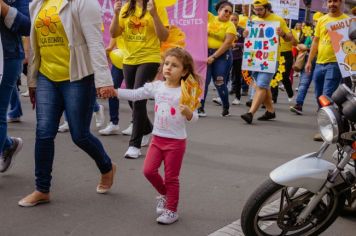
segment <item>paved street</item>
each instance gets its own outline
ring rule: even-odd
[[[188,126],[189,140],[181,175],[181,196],[179,209],[180,221],[170,226],[156,225],[155,204],[156,193],[141,173],[143,158],[136,160],[123,159],[123,155],[127,148],[129,137],[121,135],[100,138],[110,156],[119,165],[115,184],[110,194],[100,195],[94,192],[100,175],[93,161],[82,151],[73,144],[69,133],[56,135],[56,154],[53,174],[52,203],[32,208],[22,208],[17,206],[17,201],[34,190],[34,163],[35,113],[31,110],[28,98],[22,98],[24,114],[22,122],[9,125],[9,133],[13,136],[21,136],[24,140],[24,147],[17,157],[15,165],[10,171],[0,176],[0,236],[54,236],[67,235],[76,236],[99,235],[143,235],[147,236],[167,235],[178,236],[208,235],[239,219],[244,203],[257,186],[267,178],[270,171],[277,166],[299,155],[317,150],[321,144],[312,141],[316,126],[314,98],[310,93],[304,109],[306,115],[298,116],[289,112],[286,94],[280,91],[279,101],[276,107],[277,121],[263,122],[255,121],[253,125],[247,125],[238,117],[247,110],[245,105],[232,106],[230,110],[232,116],[227,118],[220,117],[221,108],[209,102],[206,108],[208,117],[200,119],[198,123]],[[348,219],[339,218],[323,235],[328,236],[336,235],[349,236],[356,235],[356,217]],[[125,130],[130,120],[130,111],[126,101],[121,101],[120,116],[120,128]],[[108,120],[108,106],[106,101],[100,101],[105,107]],[[149,101],[149,109],[152,118],[153,101]],[[93,126],[93,133],[97,135],[97,129]],[[210,96],[215,93],[211,89]],[[262,109],[256,117],[262,114]]]

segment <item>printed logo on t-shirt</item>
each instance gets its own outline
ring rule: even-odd
[[[147,20],[143,19],[138,18],[140,17],[135,16],[131,16],[129,19],[128,28],[130,29],[128,30],[129,34],[127,36],[127,40],[130,41],[138,42],[142,42],[146,41],[146,40]]]

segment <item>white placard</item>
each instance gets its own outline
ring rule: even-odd
[[[300,1],[298,0],[270,0],[271,6],[272,4],[272,9],[274,12],[275,13],[285,19],[291,19],[298,20],[299,18],[299,11]]]
[[[328,31],[334,51],[338,62],[341,73],[343,78],[350,76],[350,69],[352,74],[356,74],[356,47],[355,43],[350,40],[348,34],[350,23],[352,19],[348,18],[349,19],[345,19],[327,24]],[[349,65],[345,66],[344,64]]]
[[[247,29],[249,32],[249,36],[245,38],[244,47],[242,70],[254,71],[271,73],[275,73],[276,69],[279,42],[279,38],[276,32],[276,28],[280,26],[280,22],[264,21],[247,21]]]

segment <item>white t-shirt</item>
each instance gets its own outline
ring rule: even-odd
[[[187,121],[186,117],[182,115],[179,109],[179,104],[181,93],[181,87],[174,88],[170,88],[166,86],[164,81],[155,81],[151,83],[147,83],[142,87],[138,89],[133,90],[127,89],[118,89],[118,97],[121,98],[133,101],[144,100],[144,99],[153,98],[155,99],[155,105],[154,110],[155,114],[154,121],[153,130],[152,134],[157,136],[176,139],[186,139],[187,136],[185,122]],[[198,120],[198,116],[197,112],[193,112],[193,117],[189,122],[194,122]]]

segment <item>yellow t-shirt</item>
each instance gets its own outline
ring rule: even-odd
[[[238,26],[243,27],[241,28],[246,28],[247,20],[248,22],[248,17],[241,14],[239,16],[239,21]]]
[[[284,52],[291,51],[293,47],[292,41],[290,41],[286,42],[281,36],[280,41],[280,52]],[[298,32],[292,29],[292,31],[291,31],[293,36],[297,41],[298,43],[298,37],[299,39]]]
[[[69,80],[69,64],[70,56],[69,45],[67,37],[60,18],[58,14],[63,1],[53,0],[44,1],[41,9],[35,20],[35,29],[37,37],[37,43],[40,49],[41,61],[39,71],[48,78],[53,81],[58,82]]]
[[[219,21],[218,17],[213,15],[209,11],[208,16],[208,48],[217,49],[222,45],[225,39],[226,34],[230,33],[236,36],[237,34],[236,28],[234,24],[230,21],[224,22]]]
[[[129,65],[135,65],[145,63],[161,63],[160,48],[160,41],[156,34],[154,26],[153,18],[149,12],[148,12],[140,19],[142,12],[142,8],[136,5],[135,10],[133,14],[125,18],[122,17],[127,10],[129,6],[127,2],[122,8],[120,12],[119,19],[119,26],[123,29],[124,47],[128,54],[124,59],[123,63]],[[169,21],[167,12],[165,8],[159,7],[157,5],[157,12],[164,26],[169,27]]]
[[[253,16],[252,19],[254,21],[276,21],[280,22],[280,27],[285,34],[290,33],[290,30],[287,25],[284,19],[281,17],[273,13],[271,13],[265,18],[260,18],[257,16]],[[282,47],[281,46],[282,40],[284,41],[281,36],[279,41],[280,43],[280,45],[278,49],[278,55],[277,59],[278,61],[279,57]]]
[[[318,64],[324,64],[333,62],[337,62],[337,61],[331,42],[326,26],[328,23],[333,22],[347,18],[349,18],[350,17],[345,14],[340,15],[342,16],[336,17],[332,17],[327,14],[327,15],[322,16],[318,21],[315,30],[315,37],[319,38],[318,50],[317,61]]]

